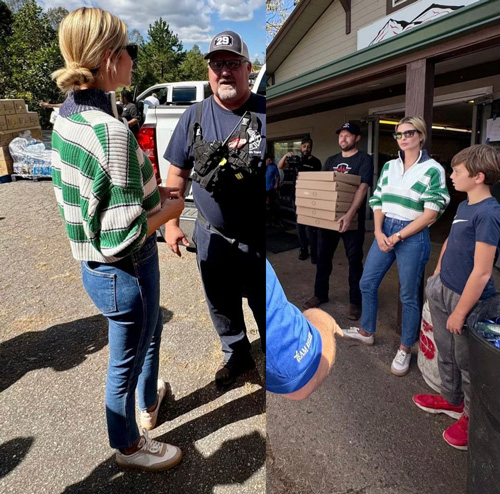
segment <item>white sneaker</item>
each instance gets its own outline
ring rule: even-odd
[[[355,327],[351,327],[348,329],[344,329],[342,330],[344,337],[345,338],[352,339],[360,341],[364,344],[370,346],[374,344],[374,338],[373,334],[369,336],[365,336],[363,335],[359,332],[359,328]]]
[[[153,429],[156,425],[159,409],[161,405],[162,401],[166,394],[167,389],[166,384],[162,379],[158,379],[157,390],[158,388],[157,397],[157,405],[154,411],[150,412],[146,410],[140,412],[140,427],[149,431]]]
[[[411,353],[407,353],[403,350],[399,349],[392,363],[391,367],[391,371],[394,375],[399,376],[403,376],[408,373],[411,359]]]
[[[159,442],[149,438],[146,430],[142,430],[143,435],[140,441],[140,447],[136,452],[130,455],[126,455],[117,450],[116,455],[116,460],[118,465],[123,468],[140,469],[147,471],[160,471],[170,469],[179,463],[182,458],[182,453],[179,448],[169,444]]]

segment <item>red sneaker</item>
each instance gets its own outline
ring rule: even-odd
[[[414,396],[413,397],[413,401],[418,407],[427,412],[435,414],[443,413],[455,419],[459,419],[463,413],[464,407],[463,403],[458,406],[452,405],[445,399],[439,395],[425,394],[419,394]]]
[[[468,432],[469,418],[464,412],[461,417],[457,422],[446,429],[443,433],[443,437],[446,442],[451,446],[457,449],[462,450],[468,450]]]

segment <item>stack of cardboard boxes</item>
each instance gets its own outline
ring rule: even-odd
[[[296,199],[297,223],[312,226],[338,231],[340,226],[337,220],[348,211],[361,180],[361,176],[330,171],[322,171],[320,172],[300,172],[296,184]],[[357,212],[348,228],[352,230],[358,228],[357,217]]]
[[[37,112],[28,112],[25,103],[23,99],[0,99],[0,177],[13,174],[13,161],[9,152],[8,146],[11,141],[25,131],[29,130],[33,138],[42,141],[42,134],[39,122],[39,117]]]

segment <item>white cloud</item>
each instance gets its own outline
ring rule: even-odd
[[[208,0],[211,9],[218,12],[220,20],[239,21],[249,21],[253,19],[253,12],[265,4],[263,0]]]
[[[253,11],[264,5],[264,0],[164,0],[142,5],[135,0],[39,0],[40,4],[46,9],[53,7],[64,6],[69,12],[83,6],[91,7],[96,5],[117,15],[128,25],[129,29],[138,29],[146,35],[149,25],[154,23],[160,17],[168,23],[171,30],[178,35],[182,43],[209,43],[212,36],[214,36],[211,16],[217,16],[219,20],[228,21],[247,21],[253,19]]]

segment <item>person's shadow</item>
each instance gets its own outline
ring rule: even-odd
[[[0,445],[0,457],[2,460],[0,463],[0,479],[4,477],[18,466],[22,461],[29,451],[34,441],[34,437],[17,437],[6,442]]]
[[[2,370],[0,378],[0,391],[4,391],[30,371],[46,368],[51,368],[59,372],[69,370],[84,362],[88,355],[100,351],[107,343],[107,320],[102,316],[96,315],[90,317],[55,325],[42,331],[30,331],[17,336],[0,344],[0,366]]]
[[[88,355],[98,352],[107,345],[108,339],[107,329],[108,325],[106,318],[100,315],[89,317],[55,325],[42,331],[30,331],[17,336],[0,344],[0,367],[2,371],[0,375],[0,392],[5,390],[31,371],[46,368],[51,368],[58,372],[69,370],[84,362]],[[162,308],[163,323],[168,322],[172,316],[171,312]]]
[[[102,463],[85,479],[66,488],[64,493],[82,493],[86,492],[101,493],[146,492],[200,494],[212,494],[215,486],[222,485],[240,484],[246,481],[265,464],[266,448],[266,439],[258,431],[250,430],[240,437],[224,441],[218,449],[207,457],[197,449],[196,442],[231,423],[243,420],[265,412],[265,391],[261,387],[258,391],[234,400],[155,439],[177,445],[183,450],[183,460],[178,466],[167,472],[154,474],[131,470],[122,470],[117,466],[114,455]],[[242,423],[243,431],[246,424]]]
[[[260,339],[252,342],[252,354],[256,357],[257,369],[239,377],[232,387],[220,389],[212,381],[205,386],[177,400],[169,390],[158,416],[158,426],[215,401],[229,391],[248,382],[262,386],[257,391],[228,402],[209,412],[182,425],[154,439],[179,446],[183,452],[183,460],[178,466],[167,472],[153,474],[134,470],[122,470],[117,466],[114,455],[96,467],[87,478],[66,488],[66,493],[107,493],[140,492],[212,494],[215,486],[222,485],[240,484],[246,481],[265,465],[266,439],[257,431],[248,426],[248,432],[242,436],[224,441],[217,450],[208,456],[201,454],[196,444],[202,439],[228,426],[233,423],[242,423],[242,429],[245,433],[245,419],[265,413],[265,385],[258,372],[263,372],[265,357],[260,351]]]

